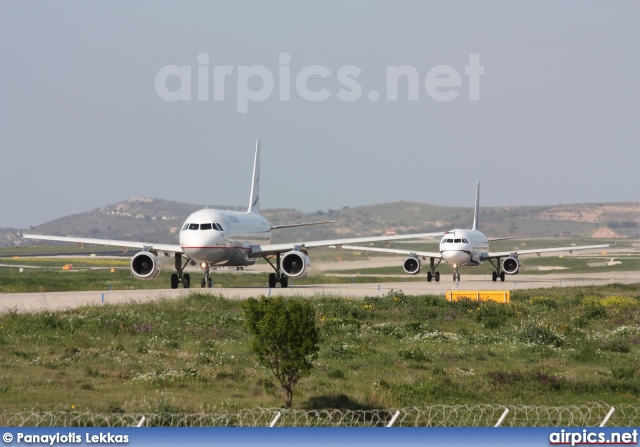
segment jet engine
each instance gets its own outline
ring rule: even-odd
[[[419,273],[421,269],[421,264],[420,260],[416,257],[411,256],[411,257],[406,258],[403,262],[403,270],[407,273],[413,275],[415,275]]]
[[[283,254],[281,261],[281,268],[285,275],[292,278],[303,278],[307,276],[310,265],[311,267],[311,262],[308,256],[304,253],[299,251],[294,250]]]
[[[505,273],[511,275],[518,274],[521,266],[520,262],[518,258],[513,256],[509,256],[502,261],[502,268]]]
[[[131,270],[134,276],[139,279],[148,280],[157,277],[161,269],[160,261],[156,255],[148,251],[143,251],[134,255],[131,260]]]

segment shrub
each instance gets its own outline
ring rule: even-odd
[[[334,369],[334,370],[328,372],[327,374],[329,378],[336,379],[343,379],[345,376],[344,372],[342,370],[338,369]]]
[[[611,369],[611,373],[614,378],[620,380],[633,380],[638,369],[638,365],[624,365],[626,366],[615,367]]]
[[[545,309],[556,309],[558,305],[557,305],[556,301],[548,297],[544,296],[537,296],[530,299],[529,302],[532,306]]]
[[[415,349],[399,349],[398,354],[403,360],[409,360],[419,362],[430,362],[431,360],[427,355],[420,350],[420,348]]]
[[[595,304],[591,305],[585,306],[584,317],[590,320],[601,319],[605,319],[607,315],[606,309],[603,305],[599,304]]]
[[[293,396],[293,389],[300,379],[310,374],[313,367],[313,361],[317,359],[319,348],[319,332],[315,322],[315,310],[309,301],[295,300],[286,300],[282,297],[268,298],[263,296],[259,301],[251,297],[243,305],[245,313],[246,326],[251,335],[250,348],[256,356],[259,364],[269,369],[278,380],[285,392],[285,407],[291,407]]]
[[[541,345],[552,345],[558,347],[562,346],[563,342],[562,338],[554,333],[546,326],[539,324],[530,323],[523,327],[518,334],[519,341]]]

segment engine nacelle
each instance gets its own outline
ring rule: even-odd
[[[515,257],[511,256],[506,258],[502,262],[502,268],[505,273],[511,275],[518,274],[521,266],[519,259]]]
[[[148,280],[157,277],[160,272],[161,268],[160,262],[157,256],[150,252],[146,251],[142,251],[134,255],[131,260],[131,270],[134,276],[139,279]]]
[[[415,275],[419,273],[421,269],[421,264],[420,260],[416,257],[411,256],[411,257],[406,258],[403,262],[403,270],[407,273],[413,275]]]
[[[284,254],[281,259],[281,268],[285,275],[292,278],[303,278],[307,276],[310,265],[311,267],[311,262],[309,258],[306,254],[299,251],[294,250]]]

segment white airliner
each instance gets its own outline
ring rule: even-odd
[[[71,242],[79,244],[95,244],[142,249],[131,258],[131,271],[137,279],[152,279],[158,276],[161,267],[158,254],[162,253],[167,257],[173,256],[176,272],[171,277],[171,287],[175,289],[181,282],[184,288],[190,288],[190,275],[183,272],[188,263],[199,264],[202,269],[204,276],[201,281],[201,287],[211,287],[210,268],[216,266],[240,267],[253,265],[260,258],[264,258],[275,271],[268,276],[269,287],[274,288],[278,282],[283,287],[287,287],[289,282],[288,278],[302,278],[307,275],[311,263],[308,256],[308,248],[393,240],[419,238],[440,237],[443,233],[434,233],[312,241],[280,244],[270,244],[271,230],[321,224],[330,222],[321,222],[271,226],[266,219],[259,215],[259,192],[260,142],[257,141],[249,206],[247,212],[239,212],[217,209],[203,209],[195,212],[186,219],[179,234],[179,245],[161,244],[131,241],[24,234],[23,238],[54,241]]]
[[[439,247],[439,252],[429,252],[382,248],[342,245],[343,249],[399,254],[408,255],[403,264],[403,268],[406,273],[414,275],[419,273],[421,269],[421,263],[420,258],[430,260],[430,269],[427,273],[427,281],[440,281],[440,273],[435,270],[443,260],[454,269],[453,281],[460,280],[459,268],[463,266],[479,266],[485,261],[491,262],[495,269],[491,276],[494,282],[499,278],[504,283],[505,274],[513,275],[519,273],[521,265],[518,256],[551,252],[582,250],[605,248],[610,246],[609,244],[601,245],[579,246],[539,249],[518,250],[501,252],[489,252],[489,242],[499,240],[514,239],[518,237],[488,238],[478,230],[479,193],[480,187],[479,181],[477,185],[474,220],[472,229],[454,229],[443,234]]]

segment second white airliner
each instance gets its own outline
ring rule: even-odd
[[[439,252],[416,251],[399,249],[342,245],[343,249],[408,255],[403,264],[403,268],[406,273],[414,275],[419,273],[421,269],[421,259],[430,261],[430,269],[427,273],[427,281],[440,281],[440,273],[436,270],[439,264],[443,261],[454,269],[453,281],[460,281],[459,267],[474,266],[480,266],[485,260],[493,265],[492,279],[494,283],[499,278],[503,283],[505,279],[505,273],[511,275],[518,274],[521,266],[518,256],[554,252],[596,249],[609,247],[609,244],[601,245],[578,246],[507,251],[503,252],[489,252],[489,242],[498,240],[517,239],[513,237],[488,238],[478,229],[479,197],[480,185],[478,181],[477,187],[473,225],[472,229],[454,229],[444,233],[439,245]]]

